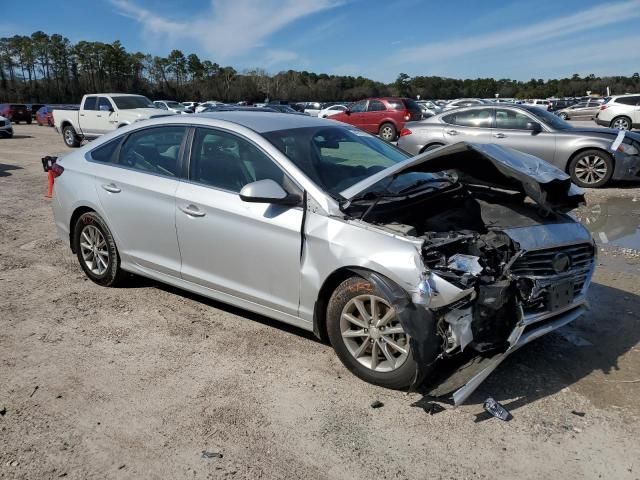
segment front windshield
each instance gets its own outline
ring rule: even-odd
[[[409,158],[408,154],[374,136],[353,128],[338,126],[318,126],[268,132],[262,135],[285,155],[313,181],[334,197],[338,197],[340,192],[350,187],[375,173]]]
[[[543,123],[557,130],[564,130],[571,129],[574,127],[569,123],[553,113],[547,111],[538,107],[533,107],[531,108],[526,108],[527,111],[534,116]]]
[[[111,97],[113,101],[120,110],[143,108],[156,108],[155,106],[147,97],[138,95],[134,95],[130,96],[113,96]]]

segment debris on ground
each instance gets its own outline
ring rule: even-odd
[[[421,408],[423,409],[423,411],[430,415],[434,415],[441,412],[446,411],[446,408],[436,402],[430,401],[425,397],[411,404],[411,406]]]
[[[218,452],[212,452],[203,450],[201,453],[201,458],[211,459],[214,458],[223,458],[223,454]]]
[[[509,421],[512,417],[508,410],[502,406],[499,402],[495,401],[492,397],[488,397],[483,404],[484,410],[494,417],[499,419],[503,421]]]
[[[6,415],[7,411],[7,410],[4,406],[1,410],[0,408],[0,416],[2,416]]]
[[[572,414],[580,417],[584,417],[585,416],[585,412],[578,411],[574,410],[571,411]]]
[[[30,398],[33,397],[33,396],[36,392],[38,390],[39,386],[36,385],[34,388],[33,392],[31,393]]]
[[[376,400],[372,402],[370,406],[374,409],[380,408],[385,405],[384,404],[384,403],[378,400]]]

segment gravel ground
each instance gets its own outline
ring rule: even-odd
[[[277,322],[140,278],[132,279],[125,288],[107,289],[88,281],[68,247],[56,238],[40,157],[68,151],[52,128],[18,125],[13,139],[0,142],[0,478],[48,479],[53,478],[303,478],[494,479],[499,478],[640,479],[640,347],[640,259],[632,248],[621,251],[603,245],[590,296],[592,310],[572,326],[534,342],[513,355],[478,389],[466,405],[431,415],[420,407],[420,395],[384,390],[359,381],[340,364],[330,348],[304,332]],[[482,401],[491,395],[510,409],[514,418],[509,422],[482,418]],[[596,201],[618,196],[640,197],[640,188],[625,186],[586,194]],[[202,451],[221,453],[223,458],[203,458]],[[384,402],[381,408],[371,409],[373,400]]]

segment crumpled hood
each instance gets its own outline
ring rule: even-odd
[[[344,198],[350,199],[384,179],[401,173],[416,172],[429,172],[434,173],[454,169],[458,175],[458,182],[465,184],[478,184],[518,191],[527,195],[546,210],[566,212],[585,202],[583,190],[572,183],[570,178],[566,173],[552,165],[536,157],[513,149],[492,144],[485,145],[460,142],[415,156],[379,172],[363,180],[340,193]]]

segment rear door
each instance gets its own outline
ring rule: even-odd
[[[454,110],[449,114],[444,116],[442,119],[446,124],[443,130],[443,134],[444,138],[447,143],[455,143],[461,141],[484,144],[493,142],[493,133],[492,129],[494,110],[491,106],[486,108],[458,109]]]
[[[379,127],[383,120],[387,115],[387,109],[383,102],[379,100],[373,99],[369,100],[366,112],[361,114],[362,121],[360,125],[358,125],[361,129],[373,134],[377,134]]]
[[[181,260],[178,247],[175,223],[175,194],[179,184],[180,160],[186,137],[187,126],[168,126],[150,127],[134,131],[121,140],[111,161],[107,151],[100,157],[102,146],[92,156],[95,185],[108,224],[116,237],[118,248],[123,259],[141,268],[179,277]]]
[[[176,195],[176,225],[182,259],[182,277],[186,280],[213,290],[293,315],[297,315],[299,296],[301,230],[303,211],[301,207],[290,207],[244,202],[238,195],[243,186],[256,180],[271,179],[277,182],[288,192],[301,194],[300,190],[284,173],[267,154],[249,140],[228,131],[211,128],[196,128],[190,155],[189,180],[180,183]]]
[[[555,155],[556,134],[545,130],[538,132],[527,129],[527,123],[532,122],[540,123],[538,120],[526,114],[520,110],[503,108],[495,108],[495,127],[492,134],[494,143],[515,149],[538,157],[548,162],[553,163]]]

